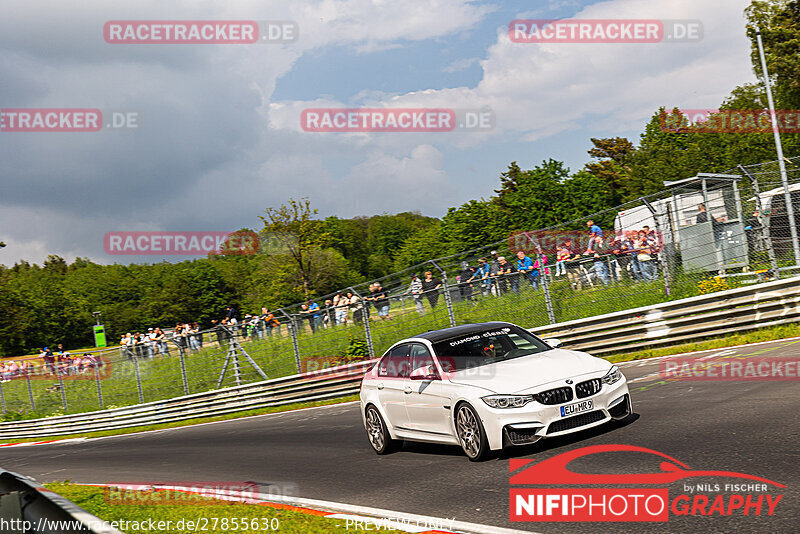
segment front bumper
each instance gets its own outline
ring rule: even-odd
[[[504,409],[491,408],[481,401],[476,407],[483,422],[491,449],[499,449],[506,445],[521,445],[533,443],[544,437],[556,437],[601,425],[612,420],[622,419],[631,413],[632,407],[626,379],[622,379],[613,385],[604,384],[596,394],[580,399],[574,398],[567,403],[556,405],[543,405],[537,402],[532,402],[520,408]],[[593,405],[592,410],[565,417],[561,417],[561,406],[572,404],[592,399]]]

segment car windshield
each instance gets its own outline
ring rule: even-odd
[[[546,351],[553,349],[537,337],[523,329],[513,326],[503,326],[498,328],[477,330],[468,334],[434,343],[433,347],[442,367],[445,372],[455,372],[498,362],[505,361]]]

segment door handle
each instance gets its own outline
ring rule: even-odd
[[[406,386],[404,390],[404,393],[407,394],[411,394],[412,392],[412,388],[410,386]]]
[[[384,389],[384,384],[382,383],[378,383],[376,387],[379,391],[380,390]]]

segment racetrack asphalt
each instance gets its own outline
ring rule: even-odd
[[[68,480],[78,483],[139,482],[252,481],[284,487],[297,496],[546,533],[625,532],[758,532],[791,533],[800,531],[800,383],[796,381],[707,381],[665,380],[658,376],[660,360],[644,360],[621,365],[631,391],[634,413],[628,420],[522,448],[513,448],[483,463],[470,463],[458,447],[406,443],[399,452],[377,457],[368,444],[357,402],[158,431],[66,443],[0,449],[0,467],[35,478],[41,483]],[[772,516],[766,516],[766,504],[760,515],[733,513],[729,516],[670,515],[668,523],[603,523],[509,522],[509,459],[533,460],[532,464],[567,451],[598,444],[624,444],[645,447],[669,455],[695,469],[729,471],[759,476],[784,484],[786,488],[767,487],[769,495],[783,495]],[[569,467],[580,472],[626,474],[659,471],[651,456],[639,453],[610,453],[582,459]],[[788,340],[703,352],[700,356],[721,354],[730,359],[752,356],[771,358],[800,356],[800,340]],[[670,502],[684,492],[684,484],[719,484],[722,491],[705,491],[711,500],[734,492],[724,490],[724,484],[748,482],[740,479],[707,476],[654,487],[669,487]]]

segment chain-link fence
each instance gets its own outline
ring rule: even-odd
[[[314,372],[339,364],[380,356],[396,340],[426,331],[461,324],[500,320],[531,327],[579,319],[764,281],[792,274],[798,267],[790,221],[793,207],[800,207],[800,158],[785,160],[789,186],[788,204],[777,162],[738,168],[719,174],[704,174],[667,184],[663,192],[548,229],[513,233],[507,240],[427,262],[383,278],[271,312],[247,315],[202,332],[187,330],[167,333],[162,340],[143,339],[132,344],[50,363],[35,359],[28,366],[1,367],[0,399],[4,412],[20,410],[39,415],[82,411],[147,402],[298,373]]]

